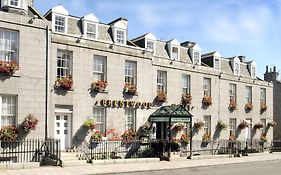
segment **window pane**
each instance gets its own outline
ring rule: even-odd
[[[1,117],[1,127],[9,125],[15,125],[16,123],[16,109],[17,105],[16,102],[16,96],[12,96],[4,95],[2,96]]]
[[[87,37],[92,38],[96,38],[96,25],[91,23],[87,23]]]
[[[58,32],[64,33],[65,31],[65,17],[59,16],[55,16],[55,31]]]
[[[135,110],[133,109],[125,109],[125,130],[131,130],[135,131],[135,125],[136,127],[135,122],[136,122],[135,119],[136,115],[135,117]]]
[[[93,112],[93,117],[96,123],[95,128],[96,126],[96,130],[101,132],[103,135],[105,132],[105,123],[106,125],[105,121],[106,123],[105,116],[105,108],[99,107],[94,107]]]
[[[71,51],[63,50],[58,50],[57,53],[57,78],[71,78],[71,74],[72,70],[71,71],[72,65],[71,67],[72,59],[71,61],[72,56],[72,52]]]
[[[14,61],[18,62],[18,32],[6,30],[4,29],[0,29],[0,60],[5,61]]]
[[[94,76],[94,80],[106,80],[106,57],[97,55],[94,55],[93,71]]]
[[[117,30],[116,33],[116,42],[120,44],[125,44],[125,31],[121,30]]]
[[[211,134],[211,116],[207,115],[209,116],[204,116],[204,133],[208,133]]]
[[[163,91],[167,93],[167,88],[166,90],[167,84],[167,72],[163,71],[157,71],[157,91]]]
[[[246,86],[246,103],[252,103],[252,87],[250,86]]]
[[[136,64],[138,63],[130,61],[126,61],[125,64],[125,83],[136,84],[136,69],[137,65]]]
[[[190,75],[184,74],[182,75],[183,87],[183,94],[190,94]]]
[[[211,79],[209,78],[204,78],[203,81],[203,88],[204,96],[211,96]]]

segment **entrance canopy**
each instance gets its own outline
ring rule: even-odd
[[[163,106],[158,109],[152,114],[150,116],[148,120],[151,122],[169,122],[170,119],[172,123],[173,122],[185,122],[190,123],[191,121],[192,115],[181,105],[172,105],[168,106]]]

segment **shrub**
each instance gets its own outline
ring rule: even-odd
[[[83,125],[85,128],[93,130],[95,127],[95,121],[92,119],[87,119],[83,124]]]
[[[0,131],[0,140],[3,141],[15,141],[17,138],[17,130],[15,126],[10,126],[12,125],[3,127],[2,128]]]
[[[95,131],[91,136],[91,140],[98,141],[102,139],[102,135],[99,131]]]

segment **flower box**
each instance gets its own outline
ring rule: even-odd
[[[260,111],[263,112],[267,110],[267,105],[263,103],[263,104],[260,105]]]
[[[202,141],[205,142],[210,142],[211,140],[211,134],[209,133],[204,133],[204,135],[202,137]]]
[[[218,120],[217,124],[217,128],[221,130],[226,130],[227,126],[222,120]]]
[[[123,92],[127,94],[134,95],[136,94],[137,90],[137,86],[134,84],[132,84],[126,83],[123,88]]]
[[[106,90],[108,84],[107,81],[103,80],[96,80],[98,81],[94,81],[91,85],[92,90],[96,91],[97,92],[102,92]]]
[[[32,130],[35,130],[38,123],[38,119],[31,114],[28,115],[28,116],[24,118],[24,120],[22,124],[22,126],[24,130],[24,131],[29,132]]]
[[[155,99],[156,101],[161,102],[165,102],[167,99],[167,94],[163,91],[159,91],[158,90],[157,95]]]
[[[186,105],[191,103],[192,97],[190,94],[182,94],[182,104]]]
[[[198,121],[200,122],[196,122],[195,121],[194,126],[197,130],[201,130],[203,128],[204,124],[204,122],[202,121]]]
[[[232,133],[229,137],[230,142],[231,141],[235,141],[236,139],[236,138]]]
[[[205,105],[212,105],[212,97],[210,96],[204,96],[202,99],[202,103]]]
[[[270,127],[276,127],[277,126],[277,122],[271,121],[273,122],[269,122],[268,125]]]
[[[266,133],[262,133],[260,136],[260,140],[263,142],[266,142],[267,141],[267,137]]]
[[[12,61],[1,61],[0,59],[0,73],[10,75],[14,74],[16,71],[17,69],[18,71],[19,67],[17,63],[18,62]]]
[[[247,103],[245,106],[245,110],[249,111],[253,109],[253,107],[252,103]]]
[[[2,129],[0,131],[0,141],[15,141],[17,138],[17,130],[15,126],[4,126],[6,127],[2,127]]]
[[[232,111],[237,109],[237,102],[234,100],[230,100],[229,106],[229,110],[231,110]]]
[[[137,133],[135,131],[131,130],[128,130],[124,131],[124,132],[121,136],[122,140],[126,141],[135,140],[137,136]]]
[[[260,129],[264,127],[265,126],[261,123],[258,123],[254,125],[255,130],[256,129]]]
[[[241,129],[244,129],[250,125],[245,121],[243,121],[237,126]]]
[[[93,130],[95,127],[95,121],[92,119],[87,119],[83,124],[83,126],[87,129]]]
[[[55,83],[55,86],[58,88],[62,88],[66,90],[70,90],[72,87],[73,83],[72,79],[64,77],[62,78],[58,78]]]

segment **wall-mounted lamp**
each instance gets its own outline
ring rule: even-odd
[[[113,49],[114,44],[112,44],[114,43],[110,44],[109,48],[112,49]]]
[[[35,21],[34,20],[38,18],[38,17],[39,16],[35,15],[27,22],[30,24],[31,24]]]
[[[77,38],[76,43],[80,43],[80,42],[82,38],[82,34],[81,36]]]

